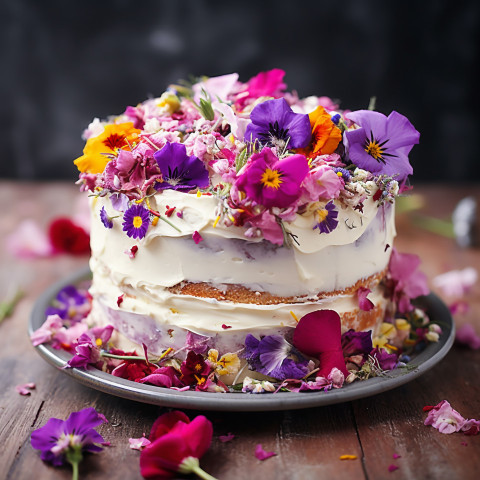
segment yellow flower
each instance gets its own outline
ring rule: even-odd
[[[227,353],[223,355],[220,359],[218,359],[219,353],[216,349],[210,349],[208,353],[208,360],[212,368],[214,368],[218,375],[223,375],[236,374],[240,367],[240,361],[238,357],[235,353]]]
[[[136,143],[141,130],[135,129],[130,121],[126,123],[106,125],[104,131],[99,135],[87,140],[82,156],[78,157],[74,162],[80,172],[93,174],[102,173],[110,159],[107,155],[117,155],[119,149],[128,149]]]
[[[172,114],[177,111],[180,107],[180,102],[178,97],[172,93],[168,92],[164,92],[158,100],[157,107],[164,108],[166,112]]]

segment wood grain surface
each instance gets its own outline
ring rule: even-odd
[[[480,418],[480,352],[455,346],[442,362],[423,376],[395,390],[365,399],[332,406],[293,411],[253,413],[205,413],[214,424],[214,439],[201,464],[205,470],[222,480],[286,479],[476,479],[480,470],[480,436],[468,437],[461,434],[443,435],[433,428],[422,425],[426,415],[422,410],[423,405],[434,405],[446,398],[465,418]],[[109,423],[99,427],[99,432],[112,444],[99,454],[87,455],[80,467],[80,477],[91,479],[140,479],[139,452],[129,449],[128,438],[148,434],[153,421],[166,409],[109,396],[83,386],[46,363],[37,355],[28,338],[27,323],[34,301],[48,286],[87,264],[87,258],[62,255],[47,259],[23,260],[13,258],[5,248],[4,239],[23,219],[33,218],[44,228],[53,217],[71,214],[79,195],[75,186],[68,183],[14,183],[2,181],[0,185],[0,225],[2,236],[0,286],[1,300],[18,285],[27,292],[11,316],[0,325],[0,478],[20,480],[34,478],[39,480],[72,478],[70,467],[54,468],[42,462],[30,444],[30,433],[52,417],[65,419],[70,413],[92,405],[107,417]],[[423,268],[430,280],[437,274],[455,268],[475,267],[480,271],[480,249],[461,249],[450,239],[440,237],[413,226],[407,218],[401,217],[397,220],[398,235],[396,246],[400,251],[417,253],[422,258]],[[472,191],[480,198],[479,187],[416,186],[415,191],[425,199],[424,213],[440,218],[448,218],[458,200]],[[469,295],[470,311],[456,319],[457,325],[471,321],[480,333],[480,287],[478,283]],[[255,446],[260,443],[266,449],[278,455],[263,462],[254,457]],[[34,381],[37,386],[30,396],[23,397],[16,392],[15,385]],[[232,442],[223,443],[217,438],[230,432],[236,436]],[[357,460],[339,460],[343,454],[357,455]],[[387,469],[393,463],[400,468],[391,473]],[[189,411],[190,416],[202,413]],[[394,461],[393,454],[402,456]]]

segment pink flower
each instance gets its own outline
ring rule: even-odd
[[[204,89],[212,101],[218,98],[222,101],[226,101],[228,96],[234,88],[238,80],[238,74],[236,73],[235,73],[209,78],[193,85],[194,101],[199,104],[200,98],[204,98],[202,91]]]
[[[349,374],[344,359],[341,341],[341,322],[338,313],[332,310],[317,310],[302,317],[298,323],[293,336],[293,345],[304,354],[320,359],[318,376],[328,378],[334,368],[337,368],[346,378]]]
[[[224,443],[232,441],[235,437],[235,435],[231,433],[226,434],[228,435],[221,435],[217,438],[221,441],[220,442]]]
[[[141,450],[152,442],[143,436],[139,438],[129,438],[129,444],[130,448],[136,450]]]
[[[449,434],[460,431],[465,423],[465,419],[455,410],[451,406],[448,401],[444,400],[429,410],[428,415],[424,423],[426,425],[430,425],[439,430],[440,433]]]
[[[308,201],[318,201],[319,198],[328,199],[338,198],[340,192],[344,186],[344,182],[329,165],[320,165],[320,166],[310,171],[303,181],[302,198]]]
[[[475,419],[470,419],[466,420],[461,430],[466,435],[478,435],[480,431],[480,421]]]
[[[361,287],[357,290],[358,301],[359,303],[359,308],[364,311],[370,311],[374,306],[373,302],[369,299],[367,297],[370,292],[371,294],[371,290],[369,288]]]
[[[24,396],[29,395],[31,394],[31,390],[35,389],[36,387],[35,383],[29,382],[31,383],[20,384],[22,385],[17,385],[15,388],[16,390],[19,394]]]
[[[472,349],[476,350],[480,349],[480,336],[476,333],[474,328],[472,324],[467,323],[458,328],[456,332],[456,341],[461,344],[465,345]]]
[[[194,231],[192,237],[195,243],[196,244],[201,243],[199,242],[203,241],[203,238],[198,231]]]
[[[434,277],[432,281],[433,285],[441,291],[445,296],[458,298],[464,296],[472,287],[476,282],[478,278],[478,273],[476,269],[472,267],[468,267],[462,270],[453,270]]]
[[[389,464],[388,470],[390,473],[399,469],[400,468],[396,465],[392,464],[390,466]]]
[[[204,473],[199,466],[199,460],[209,448],[212,438],[213,430],[211,422],[203,416],[197,416],[192,421],[181,411],[171,411],[160,416],[153,425],[149,439],[151,443],[144,448],[140,456],[140,465],[141,475],[147,479],[161,479],[174,477],[179,473]]]
[[[53,248],[46,233],[42,230],[34,220],[26,219],[17,226],[16,230],[6,237],[6,247],[9,252],[16,257],[25,259],[43,257],[49,256],[53,254]]]
[[[267,459],[277,455],[275,452],[267,452],[263,449],[261,444],[257,444],[255,450],[255,457],[260,460],[263,461]]]
[[[400,313],[405,313],[411,311],[413,307],[410,300],[422,295],[427,295],[429,292],[426,276],[421,272],[417,270],[420,263],[419,256],[412,254],[401,254],[393,247],[389,265],[388,281],[390,285],[392,299],[396,302]]]
[[[252,226],[245,232],[245,236],[249,238],[255,237],[258,229],[262,236],[273,244],[282,245],[284,241],[284,234],[275,216],[271,214],[268,210],[266,210],[259,215],[258,215],[249,219],[247,223]]]

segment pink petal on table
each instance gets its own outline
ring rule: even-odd
[[[392,472],[399,469],[400,468],[396,465],[393,464],[389,465],[388,470],[390,472]]]
[[[451,297],[461,297],[467,293],[477,281],[478,277],[478,273],[474,267],[468,267],[462,270],[452,270],[433,278],[432,283],[437,288],[446,296]]]
[[[230,441],[234,439],[235,437],[235,435],[231,433],[226,434],[228,435],[221,435],[218,437],[220,441],[220,442],[225,443]]]
[[[459,343],[465,345],[474,350],[480,349],[480,336],[476,333],[474,328],[472,324],[466,323],[457,329],[455,339]]]
[[[401,458],[401,455],[395,453],[392,455],[393,459],[396,459]]]
[[[26,219],[19,223],[15,231],[6,237],[5,242],[7,250],[13,255],[19,258],[29,259],[49,256],[53,254],[53,249],[51,244],[47,235],[33,219]]]
[[[260,460],[263,461],[267,459],[277,455],[275,452],[267,452],[263,449],[261,444],[258,444],[255,449],[255,457]]]
[[[130,449],[141,450],[152,442],[143,436],[139,438],[129,438]]]
[[[29,382],[31,383],[20,384],[22,385],[17,385],[15,388],[18,393],[25,396],[31,394],[31,390],[35,389],[36,387],[35,383]]]

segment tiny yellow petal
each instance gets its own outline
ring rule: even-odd
[[[296,322],[298,323],[299,321],[298,317],[297,317],[293,311],[290,311],[290,313]]]
[[[342,455],[338,458],[341,460],[354,460],[358,458],[356,455],[351,455],[345,454],[347,455]]]

